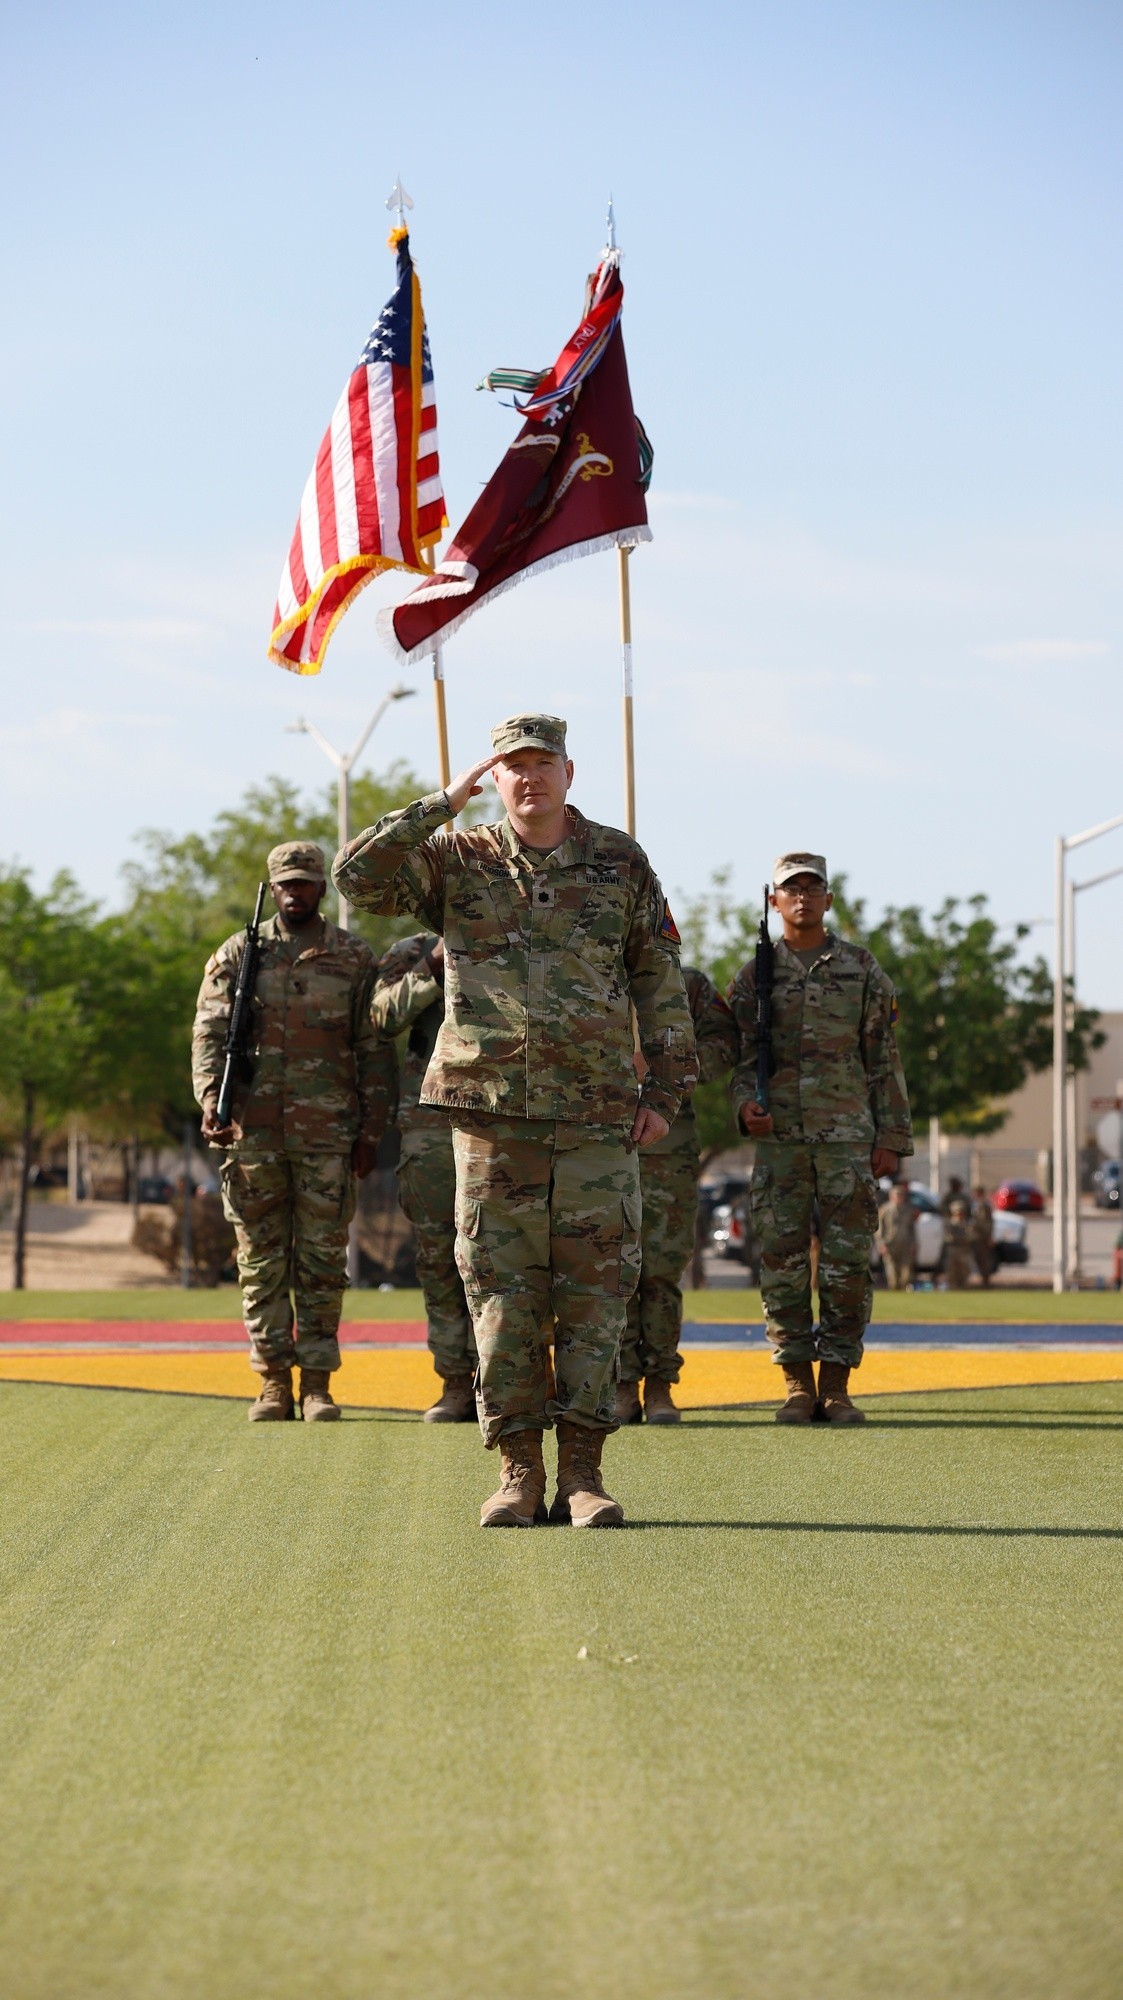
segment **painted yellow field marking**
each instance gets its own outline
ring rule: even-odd
[[[956,1348],[868,1353],[851,1386],[859,1397],[911,1392],[1123,1380],[1123,1351],[994,1351]],[[0,1351],[0,1380],[151,1391],[250,1400],[258,1384],[241,1352],[138,1353],[134,1352],[42,1353]],[[435,1399],[440,1385],[425,1350],[351,1350],[333,1381],[333,1392],[343,1406],[419,1412]],[[779,1401],[780,1374],[765,1353],[695,1349],[689,1352],[675,1399],[686,1409]]]

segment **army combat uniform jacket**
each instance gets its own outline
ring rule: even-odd
[[[694,1029],[700,1082],[708,1083],[726,1074],[737,1060],[739,1045],[737,1026],[729,1007],[706,974],[696,968],[684,967],[682,973]],[[665,1153],[698,1153],[697,1118],[692,1095],[684,1103],[667,1136],[644,1150],[644,1163]]]
[[[369,945],[325,920],[308,932],[287,933],[276,916],[261,925],[262,952],[255,989],[254,1022],[249,1048],[252,1079],[239,1083],[234,1100],[235,1144],[239,1152],[276,1155],[312,1152],[346,1154],[358,1137],[376,1143],[392,1118],[397,1100],[397,1063],[392,1045],[384,1040],[369,1016],[376,961]],[[198,998],[193,1039],[193,1084],[197,1101],[205,1111],[216,1105],[224,1064],[223,1046],[246,937],[241,931],[227,940],[208,960]]]
[[[914,1152],[907,1092],[895,1040],[896,1001],[892,985],[869,951],[829,934],[820,954],[808,969],[781,938],[775,946],[773,998],[773,1050],[775,1066],[769,1091],[774,1143],[842,1144],[859,1151],[877,1146],[905,1156]],[[757,1028],[755,964],[750,960],[736,976],[729,990],[729,1003],[739,1030],[740,1056],[732,1078],[731,1099],[738,1122],[743,1105],[756,1101]]]
[[[438,942],[432,933],[393,944],[378,963],[377,980],[371,1006],[373,1021],[384,1036],[393,1039],[409,1031],[400,1076],[398,1123],[403,1131],[423,1128],[448,1133],[448,1113],[420,1102],[422,1089],[444,1017],[444,990],[427,965],[427,952]]]
[[[671,1122],[697,1075],[693,1029],[677,956],[678,938],[661,889],[643,850],[625,833],[591,823],[570,807],[570,835],[546,856],[523,847],[509,823],[447,831],[448,803],[442,791],[387,815],[337,855],[332,878],[353,904],[384,914],[415,913],[445,940],[445,1016],[423,1086],[421,1103],[518,1119],[631,1126],[637,1103],[630,1007],[634,1005],[641,1049],[649,1067],[638,1099]]]

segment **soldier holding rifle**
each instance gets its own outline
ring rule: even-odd
[[[337,855],[333,877],[351,902],[385,914],[413,912],[444,941],[444,1016],[420,1099],[450,1112],[456,1165],[456,1253],[473,1317],[478,1356],[477,1407],[486,1445],[501,1452],[501,1484],[481,1512],[481,1526],[527,1526],[546,1518],[543,1432],[558,1425],[558,1483],[550,1519],[585,1527],[616,1526],[624,1514],[603,1486],[600,1455],[614,1428],[618,1354],[641,1257],[638,1148],[664,1137],[696,1075],[693,1027],[678,961],[678,934],[645,853],[624,832],[591,823],[566,802],[573,774],[562,719],[540,714],[511,717],[492,731],[492,753],[440,791],[380,820]],[[446,828],[491,769],[507,816],[500,823],[457,831]],[[633,1066],[632,1008],[648,1070],[638,1090]],[[546,1348],[554,1320],[553,1381]]]
[[[767,902],[781,917],[784,935],[774,946],[763,936],[756,962],[743,967],[730,986],[729,1001],[740,1031],[740,1057],[730,1089],[736,1116],[757,1147],[750,1200],[754,1226],[762,1247],[762,1289],[768,1336],[788,1389],[776,1421],[807,1424],[814,1416],[839,1425],[865,1421],[848,1394],[849,1372],[860,1364],[872,1300],[869,1252],[878,1220],[876,1178],[895,1175],[900,1157],[913,1151],[908,1101],[894,1034],[897,1009],[893,986],[866,949],[843,941],[824,927],[832,901],[824,857],[795,851],[778,858]],[[820,1214],[819,1326],[813,1320],[810,1248],[812,1209]]]
[[[193,1081],[205,1140],[228,1149],[221,1170],[223,1205],[235,1229],[251,1368],[264,1379],[249,1420],[276,1421],[295,1416],[291,1368],[300,1365],[300,1413],[306,1421],[336,1420],[340,1412],[330,1393],[330,1374],[340,1367],[338,1327],[345,1286],[348,1228],[355,1206],[355,1180],[373,1169],[378,1140],[393,1114],[398,1089],[395,1053],[369,1018],[376,959],[366,942],[339,930],[319,913],[326,886],[323,852],[311,842],[290,842],[268,854],[269,883],[278,914],[228,939],[208,960],[198,999],[193,1041]]]

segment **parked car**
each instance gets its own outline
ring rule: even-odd
[[[1045,1208],[1045,1197],[1033,1182],[1025,1180],[1013,1179],[1002,1182],[991,1198],[991,1208],[1019,1213],[1043,1213]]]
[[[1023,1264],[1029,1261],[1029,1251],[1027,1226],[1023,1216],[996,1208],[992,1202],[994,1229],[992,1244],[993,1264]]]
[[[174,1191],[173,1184],[167,1177],[159,1175],[146,1176],[142,1175],[138,1178],[137,1197],[140,1204],[165,1205],[171,1202]]]
[[[746,1265],[753,1286],[759,1285],[760,1275],[761,1248],[751,1224],[747,1179],[732,1200],[719,1203],[714,1207],[710,1222],[709,1239],[713,1248],[724,1258]]]
[[[1108,1160],[1093,1174],[1093,1191],[1095,1204],[1099,1207],[1119,1209],[1120,1202],[1121,1165],[1119,1161]]]

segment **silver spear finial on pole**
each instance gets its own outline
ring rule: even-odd
[[[397,224],[400,228],[405,226],[405,218],[404,211],[408,209],[412,210],[414,204],[412,199],[405,190],[399,172],[394,185],[390,192],[385,204],[388,210],[396,208],[397,212]]]
[[[606,222],[608,237],[607,248],[611,251],[617,250],[616,231],[613,197],[610,192]]]

